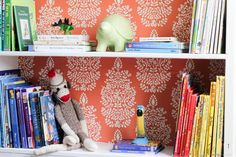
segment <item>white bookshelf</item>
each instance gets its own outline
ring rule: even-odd
[[[142,52],[138,53],[122,52],[75,52],[49,52],[37,52],[19,51],[2,51],[1,53],[0,51],[0,56],[45,56],[64,57],[72,56],[77,57],[112,57],[131,58],[163,58],[182,59],[226,59],[228,55],[224,54],[199,54],[179,53],[172,53],[174,54],[168,53],[148,53]]]
[[[160,58],[183,59],[207,59],[216,60],[220,59],[225,60],[226,65],[225,68],[226,83],[225,108],[225,115],[224,138],[224,156],[228,156],[232,157],[236,156],[236,121],[235,123],[236,115],[236,82],[235,84],[236,76],[236,44],[235,40],[236,34],[236,23],[235,19],[236,1],[234,0],[227,0],[227,19],[226,50],[226,54],[181,54],[159,53],[138,53],[116,52],[80,52],[76,53],[62,52],[29,52],[23,51],[7,52],[0,52],[0,70],[3,70],[17,68],[17,56],[45,56],[66,57],[70,56],[79,57],[111,57],[134,58]],[[61,156],[75,157],[79,156],[84,157],[138,157],[145,156],[145,155],[129,154],[111,153],[109,150],[111,149],[111,144],[102,143],[101,145],[99,142],[99,148],[97,152],[88,152],[82,149],[77,150],[73,151],[63,151],[52,153],[41,157],[63,157]],[[31,149],[22,149],[4,148],[0,148],[0,157],[28,157],[32,156],[33,150]],[[172,156],[173,149],[172,147],[168,147],[157,155],[161,157]],[[150,155],[146,155],[146,156],[151,157]]]
[[[99,149],[98,147],[98,151],[94,152],[89,152],[83,149],[79,149],[71,151],[61,151],[53,153],[48,153],[50,154],[39,156],[42,157],[141,157],[145,156],[152,157],[168,157],[172,156],[173,148],[174,147],[167,147],[156,155],[148,154],[136,154],[118,153],[114,153],[110,152],[111,148],[112,148],[112,144],[104,143],[98,143]],[[0,151],[1,152],[0,155],[2,157],[31,157],[33,154],[33,149],[21,149],[5,148],[1,148]]]

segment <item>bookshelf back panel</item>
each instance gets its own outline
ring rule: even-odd
[[[47,74],[49,70],[53,68],[62,73],[67,80],[71,83],[72,87],[71,92],[73,97],[80,102],[85,112],[85,116],[87,120],[90,135],[95,141],[106,142],[112,142],[116,139],[123,138],[134,138],[135,134],[135,110],[137,104],[143,104],[146,108],[146,113],[147,133],[150,138],[156,140],[162,140],[169,145],[173,145],[175,130],[175,123],[177,114],[180,90],[180,85],[181,77],[183,72],[189,72],[197,76],[195,80],[201,85],[205,91],[209,91],[210,80],[214,80],[215,76],[224,74],[225,70],[225,60],[204,60],[170,59],[152,59],[148,58],[144,59],[127,58],[71,57],[19,57],[19,66],[24,77],[35,84],[47,85],[48,81]]]
[[[135,40],[138,40],[138,37],[161,36],[176,36],[179,40],[184,41],[189,41],[190,35],[191,20],[192,8],[192,0],[184,0],[180,1],[172,0],[158,0],[154,1],[138,0],[93,0],[89,1],[69,0],[65,1],[53,0],[39,0],[41,1],[36,1],[37,31],[40,34],[62,34],[62,32],[59,32],[59,28],[51,27],[52,24],[60,19],[68,18],[72,22],[76,29],[71,34],[86,34],[90,35],[91,39],[95,39],[96,30],[99,24],[103,18],[110,14],[120,14],[126,17],[131,20],[132,25],[132,29],[135,34]]]

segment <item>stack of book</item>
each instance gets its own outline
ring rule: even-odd
[[[216,76],[216,81],[211,83],[210,94],[200,94],[195,91],[194,92],[195,88],[192,84],[191,75],[184,73],[182,81],[182,90],[181,99],[179,107],[179,114],[177,124],[176,136],[176,140],[174,152],[174,157],[185,156],[223,156],[223,145],[224,107],[225,85],[225,76]]]
[[[180,53],[187,52],[189,44],[184,42],[180,42],[174,37],[154,37],[146,38],[142,37],[139,42],[128,42],[126,45],[126,52],[140,52],[159,53]]]
[[[36,148],[51,144],[55,144],[59,143],[59,137],[57,129],[56,124],[54,113],[54,104],[48,90],[44,90],[44,88],[40,86],[33,86],[26,82],[23,78],[19,76],[19,70],[12,70],[8,71],[1,71],[0,74],[0,137],[1,141],[0,143],[0,147],[17,148]]]
[[[38,35],[38,40],[33,42],[33,45],[29,45],[29,46],[28,50],[31,51],[50,52],[68,52],[66,51],[75,52],[81,52],[92,51],[96,45],[96,42],[92,41],[89,41],[89,36],[85,35]]]
[[[215,53],[217,54],[224,53],[225,41],[224,36],[225,38],[226,14],[226,0],[194,0],[193,6],[192,21],[191,41],[190,44],[190,53],[203,53],[208,54],[208,53],[212,54]]]
[[[160,142],[150,142],[146,145],[140,145],[132,144],[132,140],[120,140],[122,141],[117,141],[117,142],[113,144],[113,148],[112,148],[111,152],[120,153],[127,153],[144,154],[157,154],[165,148],[163,144]]]

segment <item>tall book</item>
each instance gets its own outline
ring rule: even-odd
[[[211,82],[210,93],[210,104],[209,113],[208,126],[207,133],[206,138],[207,136],[206,143],[206,148],[205,153],[206,151],[205,155],[206,157],[210,157],[211,155],[212,138],[213,123],[214,119],[214,117],[215,104],[216,88],[216,82]]]
[[[24,51],[28,50],[28,45],[32,45],[33,43],[31,28],[30,18],[29,9],[28,7],[22,6],[13,6],[14,17],[15,21],[17,35],[17,39],[19,48],[20,51]]]
[[[220,89],[219,98],[218,115],[218,121],[217,132],[216,149],[216,156],[221,156],[222,154],[223,138],[223,134],[224,118],[224,106],[225,90],[225,78],[224,76],[220,76]]]
[[[11,17],[14,17],[13,16],[13,6],[27,6],[29,9],[30,18],[31,28],[32,39],[35,40],[37,39],[36,24],[36,17],[35,4],[35,0],[11,0],[11,4],[10,11]],[[12,51],[18,50],[19,49],[17,44],[16,41],[16,36],[17,38],[16,32],[16,28],[14,23],[14,19],[12,18],[11,18],[11,24],[10,22],[11,30],[11,47]]]

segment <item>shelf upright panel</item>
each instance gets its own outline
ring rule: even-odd
[[[7,56],[0,56],[0,70],[4,70],[17,69],[18,67],[18,57],[16,56],[9,56],[11,57]]]
[[[236,23],[235,19],[236,1],[234,0],[227,0],[227,10],[226,37],[226,50],[228,57],[226,61],[226,84],[225,105],[225,117],[224,138],[224,156],[232,156],[232,157],[236,156],[236,121],[235,123],[236,115],[236,82],[235,84],[236,76],[236,44],[235,40],[236,34]]]

